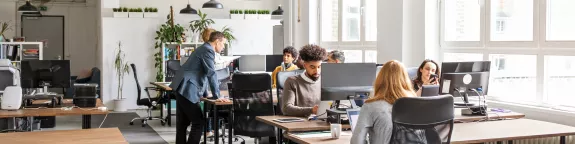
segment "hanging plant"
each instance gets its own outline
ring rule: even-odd
[[[9,30],[11,30],[11,25],[10,27],[9,22],[0,22],[0,38],[2,38],[6,37],[4,35],[5,31],[6,32]],[[1,42],[2,40],[0,39],[0,40]]]

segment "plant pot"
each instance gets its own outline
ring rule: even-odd
[[[269,14],[258,14],[258,19],[269,20],[271,19],[271,15]]]
[[[256,14],[246,14],[245,17],[245,19],[258,19],[258,15]]]
[[[127,99],[125,98],[121,99],[114,99],[114,111],[119,112],[123,112],[127,111],[127,104],[128,106]]]
[[[115,18],[128,18],[129,17],[129,13],[127,12],[114,12],[113,15]]]
[[[156,12],[147,12],[145,13],[144,14],[144,18],[154,18],[158,17],[158,13]]]
[[[244,14],[230,14],[230,18],[233,19],[244,19]]]
[[[132,18],[143,18],[144,13],[142,12],[129,12],[129,17]]]

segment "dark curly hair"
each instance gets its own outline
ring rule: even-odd
[[[312,44],[308,44],[308,45],[303,46],[299,52],[300,52],[300,57],[304,62],[315,61],[324,61],[327,57],[327,53],[325,49],[320,47],[320,46]]]
[[[294,61],[297,60],[299,52],[298,54],[298,52],[294,47],[290,46],[286,47],[283,49],[283,54],[285,55],[287,53],[291,54],[294,59]]]

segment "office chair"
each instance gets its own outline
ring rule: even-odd
[[[416,67],[409,67],[408,69],[407,67],[407,72],[408,74],[410,79],[412,80],[416,78],[417,77],[418,69],[420,68]]]
[[[168,60],[166,63],[166,69],[167,67],[166,74],[166,80],[167,82],[171,82],[174,77],[175,77],[176,73],[180,68],[181,67],[180,62],[179,60]]]
[[[160,117],[152,117],[151,111],[159,104],[162,104],[168,102],[168,100],[165,100],[161,97],[155,98],[151,98],[149,92],[149,90],[156,90],[156,88],[154,87],[146,87],[145,90],[148,97],[149,98],[145,98],[141,99],[141,87],[140,87],[137,75],[136,68],[135,64],[130,64],[130,65],[133,71],[134,77],[136,84],[138,96],[137,94],[137,105],[140,106],[146,106],[148,107],[147,111],[148,115],[144,117],[137,117],[131,120],[130,125],[133,125],[135,120],[141,120],[142,122],[142,127],[146,126],[148,120],[159,120],[161,121],[161,125],[164,126],[166,122],[165,121],[165,120]]]
[[[275,137],[275,130],[273,126],[257,121],[255,116],[270,116],[275,114],[273,107],[273,97],[271,89],[271,76],[266,73],[250,74],[238,73],[233,75],[232,82],[233,112],[234,121],[230,124],[234,127],[233,131],[235,135],[241,135],[256,138],[255,142],[258,143],[261,137]],[[273,142],[273,139],[269,140]]]
[[[450,96],[434,96],[432,97],[406,97],[398,99],[395,103],[392,109],[393,132],[390,143],[394,144],[413,143],[426,143],[431,144],[450,143],[451,136],[453,128],[454,115],[453,98]]]
[[[294,70],[292,71],[280,71],[276,76],[277,83],[276,86],[276,91],[277,95],[278,103],[280,103],[281,97],[283,90],[284,85],[286,80],[290,77],[299,75],[305,71],[303,70]],[[276,109],[276,114],[278,115],[282,115],[281,110],[281,106],[277,106]]]

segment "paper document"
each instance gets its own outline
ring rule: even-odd
[[[322,131],[318,132],[308,132],[298,133],[294,133],[294,135],[298,136],[300,138],[308,138],[325,137],[331,137],[331,132],[329,131]],[[342,131],[342,132],[340,136],[350,136],[353,134],[349,131]]]

